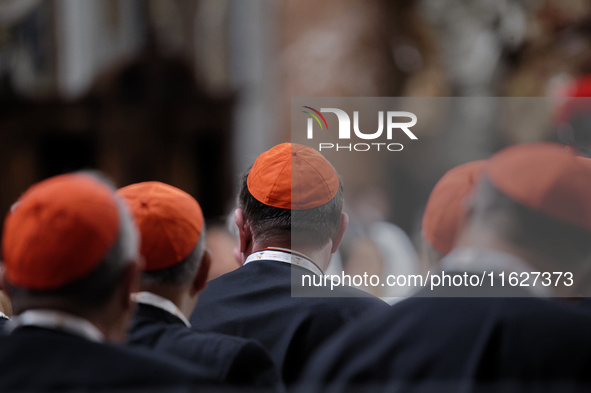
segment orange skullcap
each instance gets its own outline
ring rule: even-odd
[[[118,190],[118,194],[126,200],[141,234],[141,246],[140,251],[145,260],[144,270],[149,271],[164,269],[180,262],[190,255],[199,241],[203,226],[204,220],[201,208],[197,201],[187,193],[175,187],[159,182],[151,181],[129,185]]]
[[[303,210],[315,208],[325,204],[332,200],[337,193],[340,182],[338,175],[330,163],[317,151],[307,146],[289,143],[284,143],[274,147],[260,155],[256,160],[251,169],[247,181],[247,187],[252,196],[260,202],[266,205],[278,208],[296,210]]]
[[[29,188],[13,207],[6,217],[3,230],[2,247],[3,261],[8,282],[16,286],[36,290],[45,290],[56,289],[83,277],[97,267],[114,245],[119,233],[119,215],[114,193],[109,187],[90,175],[76,173],[53,177],[36,184]]]
[[[480,160],[460,165],[448,171],[437,183],[430,194],[423,217],[423,234],[431,245],[440,253],[447,254],[452,250],[458,231],[464,219],[464,202],[466,197],[472,193],[475,185],[479,180],[486,161]]]
[[[564,150],[563,146],[552,143],[536,143],[512,146],[504,149],[490,158],[485,170],[486,175],[495,188],[513,200],[527,207],[565,223],[591,231],[591,172],[591,168],[569,153]]]

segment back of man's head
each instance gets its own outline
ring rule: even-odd
[[[208,265],[202,268],[202,262],[205,252],[205,228],[204,219],[201,208],[197,201],[187,193],[175,187],[160,182],[150,181],[130,185],[120,189],[117,194],[125,199],[134,217],[142,238],[140,251],[145,261],[141,278],[141,286],[144,290],[166,287],[173,289],[186,289],[198,279],[201,289],[205,284]]]
[[[489,159],[484,171],[483,178],[475,192],[467,231],[489,231],[498,238],[515,249],[534,255],[537,261],[542,261],[546,266],[573,267],[584,263],[591,255],[591,169],[558,145],[545,143],[512,146],[503,150]]]
[[[139,239],[135,228],[123,203],[115,195],[112,187],[94,175],[83,173],[73,173],[50,178],[30,187],[13,206],[5,219],[2,240],[2,258],[5,271],[4,281],[11,297],[15,315],[33,308],[45,308],[65,311],[84,317],[91,315],[100,315],[103,309],[111,300],[121,285],[129,285],[133,278],[129,276],[133,264],[137,263]]]
[[[313,249],[326,245],[339,231],[343,209],[343,192],[340,177],[330,163],[317,151],[304,145],[285,143],[276,146],[260,155],[251,168],[242,177],[240,188],[238,206],[242,210],[245,219],[251,226],[255,240],[264,243],[291,243],[302,244]]]

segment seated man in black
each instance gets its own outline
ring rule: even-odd
[[[256,339],[265,346],[280,369],[284,382],[289,385],[295,381],[314,350],[347,323],[358,318],[367,311],[389,308],[386,303],[351,287],[302,286],[302,280],[318,282],[330,262],[331,254],[337,251],[348,222],[348,217],[343,211],[342,187],[339,176],[332,166],[318,151],[302,145],[286,143],[277,146],[259,156],[249,172],[243,176],[235,219],[239,232],[243,266],[211,281],[201,295],[191,321],[197,328]]]
[[[589,291],[576,293],[588,272],[591,253],[591,171],[557,144],[532,144],[509,147],[490,158],[486,164],[467,213],[467,219],[454,248],[440,263],[442,271],[433,273],[455,278],[444,283],[433,280],[414,297],[395,304],[389,312],[373,316],[343,331],[321,349],[309,364],[302,382],[304,392],[390,392],[394,391],[419,392],[585,392],[591,390],[591,318],[584,309],[551,297],[589,296]],[[464,273],[472,278],[463,282]]]
[[[2,240],[2,251],[4,270],[3,285],[12,300],[14,319],[8,323],[11,333],[0,337],[0,389],[4,392],[71,391],[121,391],[164,392],[203,388],[217,384],[189,364],[172,357],[156,356],[150,351],[112,344],[124,341],[133,310],[130,294],[135,288],[139,271],[138,234],[124,205],[116,196],[113,189],[93,176],[78,173],[54,177],[32,186],[13,206],[5,221]]]
[[[184,191],[166,184],[152,181],[129,185],[119,190],[118,194],[126,200],[141,234],[141,252],[145,261],[140,279],[140,292],[131,295],[138,305],[128,340],[129,344],[153,349],[161,353],[168,353],[192,362],[198,368],[204,370],[211,378],[234,386],[272,389],[280,385],[279,375],[274,364],[264,349],[256,341],[215,333],[204,333],[192,329],[188,319],[198,301],[199,293],[205,287],[211,258],[205,247],[205,226],[202,211],[197,201]]]

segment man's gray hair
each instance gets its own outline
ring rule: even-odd
[[[172,266],[162,269],[142,272],[141,279],[142,286],[167,286],[182,287],[192,282],[199,269],[205,250],[206,245],[205,224],[203,224],[201,235],[194,249],[188,256],[178,263]]]

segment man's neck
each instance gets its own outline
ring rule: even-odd
[[[477,248],[486,249],[510,255],[515,257],[521,260],[535,272],[552,272],[557,269],[554,261],[549,260],[540,254],[521,247],[506,240],[484,227],[479,227],[472,230],[464,230],[456,244],[455,249],[466,248]],[[556,286],[552,286],[548,288],[557,296],[564,297],[573,296],[574,287]],[[573,272],[576,276],[579,272]]]
[[[67,312],[49,309],[30,309],[18,315],[10,322],[14,329],[23,326],[32,326],[62,331],[81,337],[91,341],[100,342],[104,342],[107,338],[97,326],[88,320]]]
[[[495,234],[495,233],[484,228],[479,228],[478,230],[466,231],[461,235],[456,244],[455,248],[481,248],[501,252],[512,255],[524,261],[529,265],[536,268],[540,268],[540,262],[535,253],[529,252],[506,241]]]
[[[288,244],[282,243],[254,242],[252,247],[245,256],[245,258],[252,253],[269,248],[281,248],[290,250],[302,254],[315,263],[322,271],[326,271],[330,262],[331,254],[331,244],[330,242],[319,248],[314,248],[307,246]]]
[[[186,318],[190,317],[197,303],[197,296],[190,296],[186,290],[180,289],[173,287],[168,287],[151,285],[147,286],[142,285],[139,292],[145,291],[153,293],[172,302],[182,313]]]

